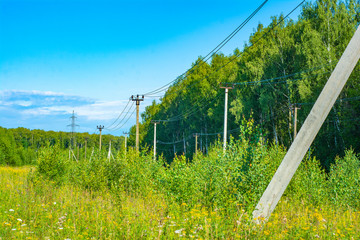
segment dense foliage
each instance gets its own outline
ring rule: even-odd
[[[87,158],[89,158],[93,149],[99,147],[99,135],[95,134],[81,133],[76,133],[73,135],[67,132],[60,132],[37,130],[30,130],[25,128],[7,129],[0,127],[0,165],[8,165],[17,166],[34,164],[40,150],[45,147],[56,145],[62,150],[66,149],[72,151],[72,157],[80,158],[84,158],[87,150]],[[102,135],[102,147],[105,152],[108,148],[111,140],[111,147],[114,152],[123,150],[124,146],[124,137],[118,137],[110,135]]]
[[[245,206],[247,210],[253,209],[272,177],[285,154],[285,150],[277,145],[266,146],[256,127],[249,120],[241,129],[238,140],[231,140],[226,154],[224,154],[220,143],[211,148],[208,155],[198,154],[191,162],[183,156],[176,156],[169,166],[163,159],[154,160],[153,155],[143,152],[141,156],[132,151],[120,152],[113,158],[109,158],[103,153],[96,153],[92,159],[88,160],[76,161],[69,159],[66,152],[60,150],[58,146],[52,146],[41,151],[37,163],[37,173],[60,184],[69,182],[90,190],[112,189],[116,195],[124,193],[142,196],[143,193],[154,192],[159,193],[167,198],[170,202],[174,201],[180,204],[184,203],[190,206],[200,205],[210,209],[221,208],[234,210],[229,206],[235,203]],[[335,206],[350,206],[354,208],[360,208],[360,162],[356,155],[351,150],[346,152],[344,158],[337,158],[336,164],[332,165],[328,174],[324,172],[316,159],[310,157],[301,165],[286,192],[286,196],[308,202],[314,205],[326,202]],[[248,129],[254,129],[250,133]]]
[[[294,122],[294,111],[290,111],[295,104],[299,107],[297,121],[298,131],[348,43],[360,22],[360,1],[319,0],[312,3],[306,3],[297,21],[282,18],[285,16],[273,17],[270,25],[266,27],[260,24],[242,51],[236,49],[232,55],[215,54],[209,63],[203,62],[201,56],[193,65],[193,69],[176,81],[166,92],[162,99],[148,107],[142,116],[143,122],[140,128],[142,133],[142,146],[153,146],[153,129],[152,120],[168,120],[159,123],[157,129],[158,149],[169,161],[177,154],[186,154],[189,158],[194,153],[195,145],[194,133],[200,134],[198,145],[202,152],[207,153],[210,145],[220,138],[223,130],[224,89],[219,88],[220,83],[235,84],[235,88],[229,91],[230,114],[228,122],[230,132],[236,139],[242,117],[252,117],[263,130],[263,135],[266,140],[288,147],[293,140]],[[343,157],[345,148],[352,147],[357,153],[360,149],[359,106],[360,65],[358,63],[349,80],[332,110],[312,146],[312,150],[327,170],[337,154]],[[129,140],[134,142],[134,133]],[[135,133],[135,126],[130,131]]]
[[[44,230],[53,236],[66,234],[75,237],[85,232],[91,236],[105,239],[104,235],[124,239],[142,238],[149,239],[162,237],[172,239],[181,236],[211,239],[223,238],[268,239],[269,235],[277,239],[302,238],[333,238],[355,237],[359,233],[357,229],[360,205],[360,162],[357,156],[352,150],[346,151],[344,158],[337,158],[327,174],[321,167],[315,157],[309,156],[300,166],[268,224],[257,226],[253,221],[251,213],[274,173],[285,153],[285,149],[275,144],[269,146],[265,144],[258,129],[250,121],[242,125],[238,140],[231,139],[227,153],[223,153],[221,143],[216,143],[206,156],[200,153],[190,161],[182,155],[175,157],[171,164],[167,164],[163,159],[154,160],[151,153],[142,152],[140,156],[131,150],[127,152],[120,152],[113,158],[108,159],[104,153],[96,153],[92,159],[76,161],[68,158],[67,153],[55,145],[42,149],[38,159],[35,173],[31,174],[30,183],[41,186],[48,182],[58,187],[59,191],[65,187],[73,186],[91,193],[98,192],[112,200],[111,213],[98,209],[95,214],[89,207],[83,214],[76,216],[76,210],[68,210],[69,216],[79,229],[77,232],[72,230],[72,225],[62,223],[61,228],[67,231],[51,232]],[[95,223],[100,214],[101,220],[100,226],[107,225],[108,229],[95,227],[88,230],[78,218]],[[85,220],[82,216],[88,216],[94,214],[98,217]],[[59,204],[63,204],[69,200],[63,199]],[[113,218],[112,213],[116,213],[118,217]],[[55,211],[53,206],[48,210]],[[8,229],[6,234],[12,233]]]

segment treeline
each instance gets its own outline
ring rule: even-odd
[[[313,3],[305,3],[297,21],[285,19],[283,15],[274,18],[268,27],[259,24],[242,51],[236,49],[233,54],[226,56],[220,53],[213,55],[209,63],[204,62],[200,56],[193,64],[193,68],[171,85],[159,102],[153,102],[142,115],[141,134],[140,139],[143,147],[153,146],[153,127],[152,120],[163,120],[157,126],[157,150],[170,160],[176,155],[183,154],[191,157],[195,149],[194,133],[198,133],[198,147],[202,152],[207,153],[210,145],[217,139],[222,138],[224,109],[224,90],[219,87],[225,83],[235,88],[229,91],[229,114],[228,125],[229,133],[237,139],[242,119],[253,119],[261,129],[263,138],[269,143],[274,143],[288,147],[293,140],[294,126],[294,108],[297,107],[297,130],[298,132],[323,87],[354,33],[360,22],[360,1],[319,0]],[[360,64],[357,64],[337,102],[334,106],[311,148],[312,152],[321,160],[322,165],[328,169],[337,155],[343,156],[346,148],[352,148],[358,153],[360,149],[360,86]],[[135,126],[131,130],[130,144],[134,144]]]
[[[39,149],[50,146],[58,145],[60,149],[71,149],[73,153],[71,153],[71,157],[84,158],[85,156],[85,147],[89,158],[93,149],[99,150],[99,134],[80,133],[76,133],[73,135],[68,132],[61,132],[38,130],[31,130],[24,128],[8,129],[0,127],[0,165],[13,165],[18,166],[22,165],[33,164],[38,155]],[[109,135],[102,135],[102,147],[103,151],[108,151],[109,145],[111,140],[111,149],[115,151],[119,151],[124,149],[124,137],[120,137]]]

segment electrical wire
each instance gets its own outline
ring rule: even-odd
[[[256,10],[251,13],[249,17],[242,22],[234,31],[230,34],[220,43],[211,51],[196,64],[175,79],[161,87],[152,91],[151,91],[141,95],[143,95],[147,96],[148,95],[153,95],[161,92],[164,91],[172,84],[188,74],[189,75],[193,72],[200,66],[204,63],[206,62],[213,56],[235,36],[251,19],[255,16],[268,1],[269,0],[265,0]]]
[[[132,103],[130,107],[123,118],[118,122],[116,126],[109,128],[108,128],[105,130],[111,131],[115,131],[119,129],[118,127],[121,123],[122,125],[122,123],[127,116],[128,114],[134,106],[135,102],[132,102]],[[135,107],[134,109],[136,109]]]
[[[114,130],[112,131],[115,131],[121,129],[129,120],[134,114],[136,110],[136,109],[135,107],[132,113],[131,113],[127,119],[121,126]]]
[[[192,85],[196,82],[199,82],[209,78],[209,77],[213,75],[235,60],[236,59],[237,59],[241,56],[251,48],[257,44],[260,40],[266,36],[272,31],[289,16],[299,7],[306,1],[304,0],[299,4],[284,17],[274,25],[258,39],[251,45],[247,48],[246,48],[242,54],[238,54],[236,55],[225,64],[216,69],[215,71],[208,75],[203,78],[193,82]],[[172,82],[179,80],[177,79]],[[167,120],[163,120],[161,121],[165,121]],[[152,92],[151,92],[152,94],[154,93]]]
[[[131,100],[129,98],[129,100],[122,112],[121,112],[113,123],[106,127],[104,128],[106,129],[110,129],[116,122],[117,121],[118,121],[121,116],[124,112],[129,104]]]

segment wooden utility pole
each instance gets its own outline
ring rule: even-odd
[[[141,99],[138,94],[135,98],[132,94],[131,99],[132,101],[136,101],[136,148],[137,154],[139,151],[139,106],[141,101],[144,101],[144,96],[143,94]]]
[[[102,146],[101,141],[101,137],[102,129],[104,129],[104,126],[99,125],[98,127],[97,125],[97,128],[100,132],[99,139],[100,137],[99,144],[99,149],[101,152],[101,144]]]
[[[356,65],[360,57],[360,28],[359,26],[336,66],[305,121],[272,179],[270,183],[267,187],[256,207],[253,213],[253,220],[254,218],[258,223],[262,218],[266,220],[269,218],[297,169],[326,118]]]
[[[226,150],[227,134],[227,121],[228,103],[228,91],[229,89],[233,89],[234,87],[233,85],[229,86],[229,84],[224,84],[226,85],[219,87],[225,89],[225,99],[224,116],[224,132],[223,149],[224,154]]]
[[[297,104],[293,104],[293,106],[292,106],[294,110],[294,132],[293,134],[295,140],[297,133],[297,110],[300,109],[301,109]]]
[[[154,160],[156,160],[156,146],[157,142],[156,137],[156,126],[158,122],[159,121],[152,121],[153,124],[154,122]]]
[[[197,133],[193,134],[193,135],[195,138],[195,153],[197,156],[198,142],[198,138],[199,134]]]

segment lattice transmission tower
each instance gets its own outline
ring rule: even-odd
[[[75,116],[74,109],[71,117],[70,116],[71,122],[72,123],[66,126],[71,127],[71,132],[70,147],[72,147],[74,145],[75,141],[75,128],[80,126],[75,123],[77,117]]]

